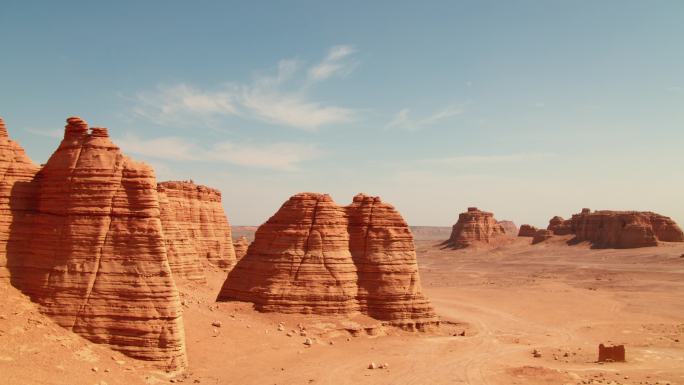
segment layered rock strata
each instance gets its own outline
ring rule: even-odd
[[[169,206],[168,212],[173,213],[173,220],[181,232],[172,232],[168,237],[174,242],[182,241],[190,243],[190,247],[194,248],[199,259],[226,269],[230,268],[237,262],[232,242],[231,229],[221,202],[221,194],[219,190],[204,186],[195,184],[191,181],[168,181],[159,183],[157,188],[163,200],[162,209],[166,209],[165,205]],[[171,255],[170,260],[175,261],[180,259]],[[165,224],[170,222],[165,220]],[[193,255],[192,260],[196,260]]]
[[[8,255],[8,250],[15,247],[9,244],[11,226],[15,223],[25,220],[26,213],[31,210],[35,193],[31,182],[39,169],[26,154],[23,148],[16,142],[9,138],[4,120],[0,117],[0,251],[0,279],[6,279],[10,277],[9,270],[16,261]]]
[[[478,244],[485,244],[489,243],[493,240],[506,234],[504,227],[495,220],[492,213],[481,211],[475,207],[469,207],[467,211],[460,214],[457,223],[453,226],[451,236],[445,243],[454,248],[464,248]]]
[[[351,205],[344,208],[338,206],[327,194],[301,193],[293,196],[264,224],[258,228],[245,256],[230,273],[217,300],[237,300],[253,302],[259,310],[292,313],[337,314],[348,315],[361,312],[380,320],[410,328],[420,328],[437,320],[427,299],[422,295],[412,236],[404,220],[392,206],[382,202],[379,198],[357,195]]]
[[[186,365],[185,344],[180,302],[167,259],[154,172],[149,166],[131,160],[111,141],[105,128],[91,128],[80,118],[72,117],[67,120],[64,137],[59,147],[32,181],[35,193],[32,209],[25,222],[14,222],[10,234],[10,251],[20,263],[12,271],[20,278],[17,282],[58,324],[96,343],[102,343],[133,357],[156,362],[169,369],[180,369]]]

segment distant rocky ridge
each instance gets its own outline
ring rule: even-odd
[[[289,313],[338,314],[347,315],[360,312],[402,327],[420,329],[437,321],[435,314],[429,302],[422,293],[411,231],[396,209],[377,198],[359,194],[348,207],[340,207],[327,194],[301,193],[293,196],[265,223],[259,227],[246,254],[229,274],[218,297],[218,301],[233,300],[253,302],[259,310]]]
[[[240,236],[233,244],[235,252],[236,260],[238,261],[243,258],[246,254],[250,243],[248,239],[244,236]]]
[[[19,262],[15,258],[9,261],[7,253],[8,248],[17,247],[9,243],[17,243],[16,239],[10,240],[10,230],[17,225],[16,220],[25,220],[25,214],[34,209],[34,190],[31,182],[40,167],[32,162],[20,145],[9,138],[4,120],[0,117],[0,175],[3,175],[0,179],[0,279],[6,279],[10,277],[10,264]]]
[[[593,211],[585,208],[579,213],[573,215],[568,221],[556,216],[551,219],[547,229],[555,235],[575,235],[569,243],[589,242],[594,248],[632,248],[652,246],[657,246],[659,242],[684,242],[684,234],[681,229],[671,218],[652,212],[624,211],[613,211],[605,210]]]
[[[480,244],[488,244],[496,239],[506,235],[506,230],[500,223],[495,220],[493,214],[489,212],[482,211],[475,207],[469,207],[467,211],[460,214],[457,223],[453,226],[450,238],[444,244],[454,248],[464,248]]]

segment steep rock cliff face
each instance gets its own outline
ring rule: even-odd
[[[205,276],[197,240],[182,222],[178,221],[179,212],[175,210],[169,201],[164,189],[157,186],[158,191],[160,211],[160,215],[168,261],[173,274],[174,278],[182,278],[202,282],[206,282]]]
[[[489,243],[493,240],[506,234],[505,230],[502,225],[495,220],[492,213],[481,211],[475,207],[469,207],[467,212],[461,213],[457,222],[453,227],[451,235],[449,239],[446,243],[450,246],[456,248],[463,248],[479,244],[485,244]]]
[[[293,196],[265,223],[259,227],[246,255],[229,274],[219,295],[218,300],[237,300],[253,302],[259,310],[289,313],[348,314],[360,310],[356,298],[358,293],[356,268],[349,250],[349,240],[345,211],[326,194],[302,193]]]
[[[350,240],[349,246],[358,274],[358,298],[362,311],[374,318],[399,323],[420,324],[437,320],[435,314],[428,300],[422,293],[413,237],[407,223],[393,206],[383,202],[380,198],[359,194],[354,197],[352,204],[345,208],[349,219],[348,228]]]
[[[179,296],[172,278],[164,243],[154,172],[150,167],[127,158],[108,137],[107,128],[91,128],[80,118],[68,118],[64,138],[60,145],[32,182],[35,193],[32,211],[25,222],[13,223],[9,238],[15,240],[10,251],[20,265],[15,268],[20,279],[16,283],[59,324],[96,343],[102,343],[133,357],[154,361],[170,369],[177,369],[186,366],[184,334]]]
[[[344,208],[337,206],[327,194],[301,193],[293,196],[266,223],[259,227],[245,256],[230,273],[219,295],[218,300],[241,300],[255,303],[259,310],[266,311],[348,315],[361,312],[375,318],[408,328],[420,328],[437,320],[431,306],[421,291],[412,236],[406,223],[396,210],[376,197],[357,195],[352,204]]]
[[[594,211],[596,212],[574,214],[571,220],[571,225],[574,231],[576,241],[590,241],[593,247],[602,248],[631,248],[651,246],[656,246],[659,240],[679,242],[684,241],[684,236],[678,226],[671,219],[651,212]],[[662,235],[664,239],[660,239],[657,235]]]
[[[555,235],[573,234],[575,238],[570,243],[583,242],[590,242],[594,248],[631,248],[657,246],[659,242],[684,242],[684,234],[680,228],[671,218],[652,212],[624,211],[612,211],[606,210],[592,211],[586,208],[566,221],[557,216],[551,219],[548,228]]]
[[[235,253],[233,247],[230,226],[221,202],[221,194],[218,190],[201,185],[197,185],[190,181],[168,181],[158,183],[158,190],[163,195],[169,206],[168,210],[174,214],[176,224],[181,230],[180,234],[188,240],[197,251],[200,260],[206,260],[213,264],[226,269],[232,268],[236,261]],[[174,241],[179,241],[173,235],[169,237]]]
[[[8,258],[8,249],[16,248],[15,244],[10,246],[10,230],[13,224],[25,220],[26,211],[31,211],[35,193],[31,182],[40,168],[33,163],[19,144],[9,138],[4,120],[0,117],[0,279],[8,279],[10,275],[8,268],[13,263],[17,263],[12,258]],[[14,238],[11,243],[18,243]]]

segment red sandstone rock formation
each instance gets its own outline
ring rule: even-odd
[[[346,314],[360,310],[356,298],[358,293],[356,267],[351,257],[345,212],[327,194],[301,193],[293,196],[265,223],[259,227],[245,257],[231,271],[219,295],[217,300],[237,300],[253,302],[258,310],[289,313]]]
[[[241,260],[247,252],[250,243],[249,243],[248,239],[244,236],[240,236],[237,241],[233,242],[234,250],[235,250],[236,260]]]
[[[412,236],[405,222],[392,206],[381,202],[379,198],[357,195],[351,205],[344,208],[337,206],[327,194],[301,193],[293,196],[266,223],[259,227],[245,257],[230,271],[217,300],[237,300],[253,302],[259,310],[291,313],[350,314],[361,312],[396,325],[421,328],[426,324],[436,322],[436,318],[429,303],[421,293]]]
[[[191,181],[168,181],[158,183],[158,190],[165,198],[175,216],[175,221],[181,230],[181,235],[197,249],[200,260],[206,260],[223,268],[229,269],[234,265],[236,260],[232,242],[231,230],[228,220],[221,203],[221,194],[219,190],[200,185],[196,185]],[[178,260],[174,257],[169,257],[171,261]]]
[[[158,185],[157,187],[159,199],[160,215],[168,261],[173,274],[174,278],[178,277],[201,282],[206,282],[198,245],[197,240],[187,228],[184,222],[179,222],[178,217],[181,211],[172,206],[165,192],[164,188]]]
[[[553,236],[553,234],[550,230],[540,229],[534,234],[534,236],[532,242],[532,244],[537,244],[545,241]]]
[[[15,221],[22,221],[26,211],[30,210],[34,194],[31,181],[39,169],[25,153],[19,144],[9,138],[4,120],[0,117],[0,239],[0,279],[9,277],[8,266],[17,261],[8,260],[8,248],[11,249],[15,246],[8,244],[10,236],[10,229]]]
[[[505,235],[514,237],[517,236],[518,232],[518,228],[513,221],[506,220],[502,220],[497,222],[498,224],[502,226],[505,232]]]
[[[565,220],[559,216],[554,216],[550,221],[547,230],[551,230],[554,235],[568,235],[573,233],[571,221]]]
[[[457,222],[453,227],[450,239],[445,244],[455,248],[465,248],[479,243],[486,244],[498,237],[505,235],[505,229],[494,218],[492,213],[481,211],[474,207],[469,207],[467,212],[461,213]]]
[[[625,362],[625,349],[624,345],[608,346],[603,345],[605,344],[599,344],[598,362]]]
[[[522,224],[520,228],[518,235],[520,237],[534,237],[538,230],[537,228],[528,224]]]
[[[35,210],[28,226],[14,225],[10,237],[17,242],[13,251],[21,257],[21,267],[16,269],[22,289],[62,326],[96,343],[103,343],[132,357],[154,361],[171,369],[183,368],[186,363],[184,335],[179,296],[172,278],[165,249],[155,177],[151,167],[128,159],[108,137],[107,128],[90,128],[81,118],[68,118],[63,141],[35,178]]]
[[[605,210],[593,212],[584,208],[580,214],[574,214],[570,220],[563,220],[559,217],[555,217],[550,221],[549,228],[555,235],[574,234],[575,238],[571,242],[579,242],[588,241],[596,248],[631,248],[651,246],[656,246],[659,241],[668,242],[684,242],[684,234],[677,224],[670,218],[651,212],[623,211],[611,211]]]
[[[380,198],[359,194],[354,197],[352,204],[346,207],[348,219],[349,246],[358,274],[358,300],[363,312],[374,318],[402,325],[422,325],[435,321],[435,314],[428,300],[422,293],[412,233],[404,219],[392,205],[382,202]]]

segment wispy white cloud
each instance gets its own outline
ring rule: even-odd
[[[186,124],[190,120],[194,120],[199,116],[202,120],[211,119],[218,115],[237,115],[238,112],[234,95],[224,90],[216,91],[203,90],[184,84],[178,84],[170,86],[160,86],[152,91],[139,92],[135,97],[137,104],[133,109],[134,113],[161,125],[166,125],[178,123]]]
[[[300,163],[319,157],[324,153],[316,145],[312,144],[285,142],[260,144],[249,142],[239,142],[222,141],[206,147],[184,138],[173,136],[144,139],[132,134],[128,134],[115,140],[125,153],[136,154],[147,158],[174,161],[214,162],[285,171],[292,171],[297,170]]]
[[[387,129],[395,129],[418,130],[425,128],[438,123],[439,122],[461,114],[463,113],[463,108],[458,105],[449,105],[442,109],[437,111],[426,117],[419,119],[414,119],[410,117],[410,110],[406,108],[401,110],[396,114],[394,116],[385,127]]]
[[[138,92],[133,99],[136,104],[132,111],[138,116],[165,126],[192,123],[196,124],[215,125],[220,118],[233,117],[263,121],[274,124],[288,126],[310,131],[315,131],[324,126],[350,122],[356,117],[356,111],[352,109],[328,104],[311,99],[307,92],[313,80],[316,82],[324,80],[335,74],[349,73],[354,64],[348,59],[355,51],[353,47],[346,45],[332,47],[325,59],[321,62],[309,68],[305,76],[309,80],[302,80],[302,63],[296,60],[280,60],[275,73],[256,75],[252,82],[243,84],[229,84],[213,89],[205,89],[185,84],[161,86],[151,91]]]
[[[533,161],[539,160],[555,156],[553,153],[516,153],[512,154],[475,155],[461,155],[448,157],[424,159],[419,162],[425,163],[451,165],[465,165],[488,164],[494,164],[520,162]]]
[[[319,63],[313,66],[309,70],[309,78],[315,81],[319,81],[324,80],[336,74],[340,74],[345,75],[351,72],[359,62],[352,60],[348,60],[350,56],[354,54],[356,50],[353,46],[347,45],[339,45],[333,47],[329,50],[328,55]]]

